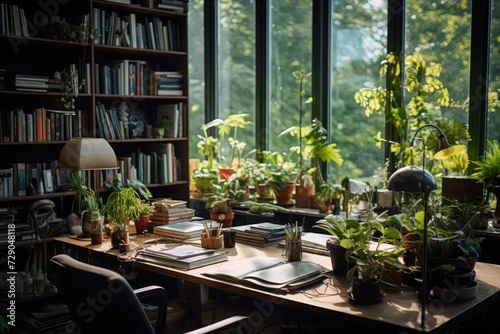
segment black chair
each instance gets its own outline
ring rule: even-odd
[[[70,312],[73,323],[65,327],[70,332],[90,333],[94,334],[99,333],[165,333],[167,306],[167,294],[164,288],[156,285],[134,290],[123,276],[111,270],[80,262],[65,254],[60,254],[52,257],[50,261],[56,275],[59,287]],[[189,334],[219,333],[247,322],[243,327],[248,331],[250,318],[243,316],[233,316],[216,323],[188,332]],[[158,302],[158,315],[154,329],[140,301],[149,300],[155,298]]]

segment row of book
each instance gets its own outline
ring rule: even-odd
[[[171,19],[161,19],[157,17],[142,16],[131,13],[124,14],[99,8],[94,8],[93,15],[93,28],[100,32],[99,36],[94,39],[95,45],[99,45],[122,46],[143,49],[159,50],[164,51],[181,51],[181,43],[180,30],[177,22]]]
[[[142,60],[137,60],[125,59],[106,63],[107,64],[95,64],[94,72],[95,76],[95,90],[97,94],[107,94],[128,95],[132,96],[141,95],[183,95],[184,82],[183,75],[177,71],[152,71],[147,62]],[[85,78],[89,77],[91,73],[86,73]],[[85,71],[88,72],[88,66]]]
[[[5,35],[20,36],[25,37],[29,37],[29,32],[27,23],[26,16],[24,9],[15,4],[10,4],[0,3],[0,34]]]
[[[43,194],[52,192],[65,181],[65,174],[60,172],[56,167],[58,161],[49,161],[51,162],[31,163],[26,163],[22,162],[14,163],[2,163],[0,166],[0,197],[10,197]]]
[[[103,104],[98,100],[96,105],[97,131],[97,135],[101,138],[109,140],[122,140],[137,136],[130,133],[131,128],[128,126],[129,120],[125,115],[123,115],[114,107],[106,109]],[[185,109],[184,102],[157,105],[156,122],[152,118],[151,123],[158,123],[161,121],[166,127],[163,136],[165,138],[181,138],[185,135],[183,126]],[[146,134],[138,135],[140,137],[153,138],[152,130],[153,124],[143,124],[148,122],[140,120],[146,130]]]
[[[146,184],[161,184],[174,182],[183,178],[181,165],[175,154],[175,146],[171,143],[163,143],[159,144],[150,144],[141,149],[139,147],[136,152],[117,157],[119,165],[119,171],[122,179],[136,179]]]
[[[85,121],[82,117],[86,117],[86,114],[80,110],[71,111],[40,108],[25,110],[18,108],[19,109],[0,110],[0,142],[36,142],[59,141],[65,141],[75,137],[81,137],[85,131],[84,127]]]

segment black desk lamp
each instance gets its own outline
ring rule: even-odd
[[[423,167],[419,167],[411,165],[399,169],[392,174],[388,181],[388,190],[415,193],[424,193],[424,221],[422,257],[422,273],[421,296],[421,328],[425,329],[425,310],[427,291],[427,271],[428,267],[427,250],[427,226],[429,221],[428,204],[429,197],[431,192],[437,189],[437,185],[433,176],[429,171],[425,170],[425,143],[422,138],[416,137],[420,130],[426,127],[432,127],[440,132],[439,139],[441,146],[441,150],[434,155],[434,159],[440,159],[460,153],[465,149],[465,145],[457,145],[453,146],[449,144],[447,139],[442,130],[434,124],[426,124],[417,129],[411,141],[411,146],[413,146],[416,139],[422,140],[424,146],[422,163]]]

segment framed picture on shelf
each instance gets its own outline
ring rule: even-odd
[[[43,178],[45,189],[45,193],[49,193],[54,191],[53,180],[52,175],[52,171],[49,169],[45,169],[47,170],[43,170]]]

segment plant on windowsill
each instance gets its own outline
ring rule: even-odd
[[[228,180],[221,179],[220,181],[213,183],[214,193],[207,198],[207,202],[204,208],[209,211],[211,219],[220,223],[225,227],[231,227],[234,217],[234,212],[231,206],[232,201],[234,201],[234,195],[232,192],[230,184],[231,180],[236,177],[232,175]]]
[[[248,207],[247,216],[247,222],[248,224],[260,222],[272,222],[274,218],[276,211],[280,211],[287,210],[279,206],[275,205],[271,203],[250,201],[246,201],[241,203],[241,205]]]
[[[237,169],[242,162],[246,145],[246,143],[238,139],[238,132],[246,128],[246,126],[250,125],[253,123],[247,120],[250,115],[248,114],[232,114],[223,119],[215,119],[203,125],[201,130],[204,132],[204,136],[199,136],[200,140],[207,142],[210,136],[208,136],[207,131],[211,128],[217,128],[218,136],[214,143],[213,157],[217,162],[217,166],[220,171],[220,177],[226,179]]]
[[[274,193],[276,204],[281,205],[287,205],[291,204],[292,197],[298,170],[297,170],[294,158],[295,154],[297,154],[297,147],[292,147],[288,153],[284,152],[282,153],[275,151],[274,152],[268,151],[264,151],[263,153],[265,164],[264,164],[268,178],[265,184],[271,188]]]

